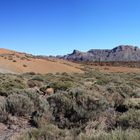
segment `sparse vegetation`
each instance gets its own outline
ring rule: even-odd
[[[70,74],[64,73],[48,74],[44,75],[32,73],[28,73],[20,75],[6,74],[0,74],[0,118],[0,122],[10,127],[13,127],[13,124],[17,126],[22,127],[22,119],[26,120],[30,127],[29,131],[22,134],[18,139],[23,140],[37,140],[41,138],[41,140],[47,140],[51,139],[54,140],[58,139],[67,140],[114,140],[139,140],[140,138],[140,119],[140,97],[139,95],[140,91],[140,87],[138,83],[140,82],[140,74],[110,73],[101,72],[98,70],[92,69],[86,66],[85,70],[84,68],[85,73],[81,74],[76,73]],[[54,94],[45,95],[46,91],[49,87],[54,89]],[[19,120],[18,123],[13,123],[15,119]]]

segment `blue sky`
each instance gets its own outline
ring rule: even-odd
[[[103,49],[101,48],[109,49],[121,44],[128,44],[140,46],[140,0],[0,0],[0,48],[6,48],[15,50],[34,54],[53,55],[61,55],[65,54],[70,53],[75,49],[86,51],[93,48]]]

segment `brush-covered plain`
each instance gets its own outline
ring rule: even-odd
[[[133,140],[140,140],[140,74],[130,73],[127,74],[123,73],[117,73],[101,72],[95,69],[91,69],[89,66],[83,69],[84,73],[73,73],[69,74],[65,73],[46,74],[44,75],[32,73],[33,72],[20,75],[10,74],[0,74],[0,124],[4,125],[9,129],[14,130],[11,139],[20,140]],[[54,91],[48,94],[46,89],[53,89]]]

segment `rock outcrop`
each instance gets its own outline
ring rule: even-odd
[[[73,53],[66,55],[60,58],[62,58],[67,60],[76,61],[140,61],[140,50],[139,48],[135,46],[125,45],[121,45],[119,46],[114,48],[110,50],[108,49],[101,50],[99,49],[92,49],[86,52],[81,52],[77,50],[74,50]]]

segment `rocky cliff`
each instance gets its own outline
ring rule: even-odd
[[[67,60],[78,61],[140,61],[140,50],[139,48],[135,46],[125,45],[122,45],[118,46],[110,50],[108,49],[101,50],[99,49],[92,49],[86,52],[82,52],[77,50],[74,50],[73,53],[66,55],[60,58],[62,58]]]

